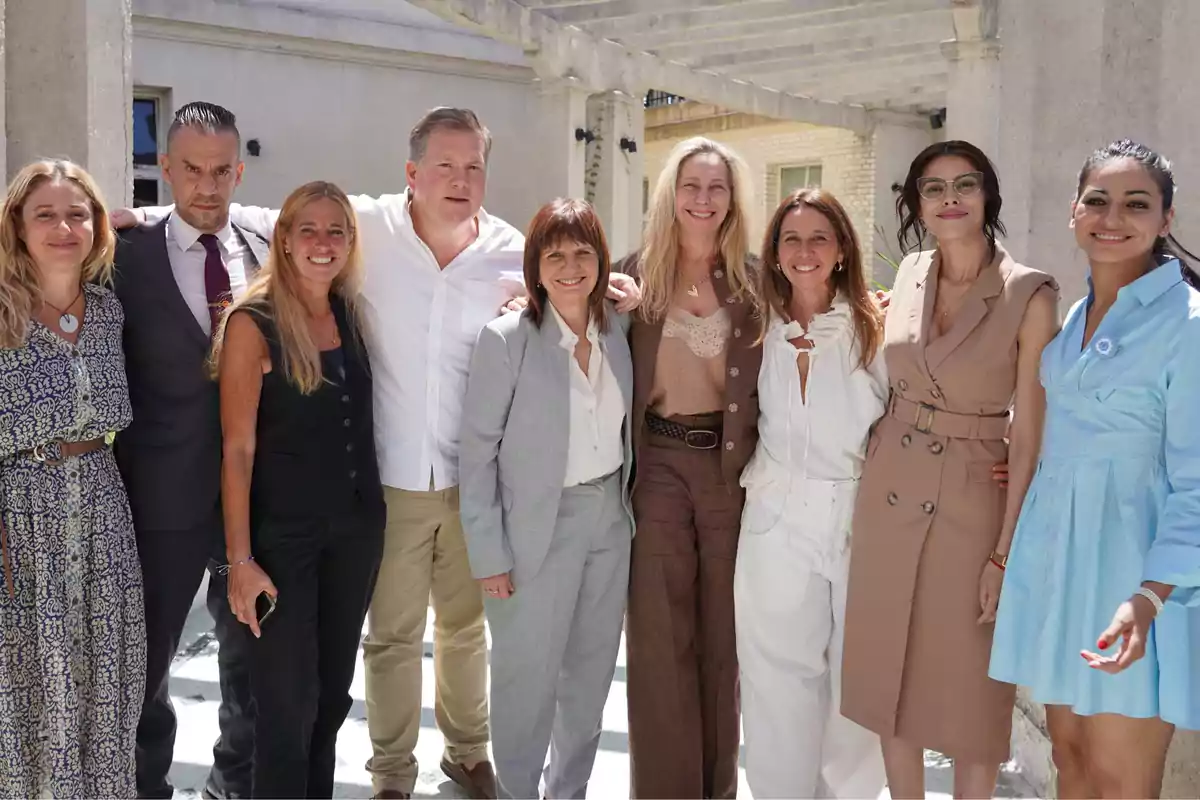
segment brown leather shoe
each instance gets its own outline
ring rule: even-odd
[[[377,793],[373,796],[374,800],[410,800],[411,793],[390,789],[384,789]]]
[[[469,797],[473,800],[496,800],[497,796],[496,780],[492,766],[489,761],[482,761],[469,769],[460,764],[453,763],[443,756],[440,766],[444,774],[468,793]]]

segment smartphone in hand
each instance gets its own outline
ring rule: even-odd
[[[263,590],[256,599],[255,608],[257,621],[260,628],[276,609],[277,599]]]

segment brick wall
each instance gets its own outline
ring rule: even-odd
[[[743,114],[730,114],[697,104],[684,104],[684,108],[674,107],[648,110],[646,116],[645,173],[651,192],[671,148],[682,139],[697,135],[703,135],[726,144],[736,150],[748,163],[752,177],[751,244],[756,252],[760,246],[763,232],[779,201],[779,167],[818,164],[822,167],[821,184],[842,202],[853,222],[865,251],[874,248],[874,158],[871,140],[843,129],[777,121]]]

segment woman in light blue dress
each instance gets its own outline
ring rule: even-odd
[[[1200,645],[1200,425],[1200,295],[1184,278],[1194,279],[1176,256],[1188,253],[1170,236],[1174,182],[1168,160],[1127,139],[1093,153],[1081,173],[1071,226],[1090,266],[1089,295],[1072,307],[1062,331],[1044,351],[1040,375],[1048,400],[1041,461],[1024,503],[1006,569],[989,671],[994,679],[1030,687],[1034,701],[1045,703],[1061,797],[1158,797],[1166,755],[1175,727],[1200,728],[1200,673],[1192,656]]]

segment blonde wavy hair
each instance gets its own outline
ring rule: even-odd
[[[733,150],[718,142],[702,137],[693,137],[679,143],[673,148],[655,184],[643,233],[643,244],[638,260],[637,272],[642,290],[641,314],[648,322],[658,322],[664,318],[675,294],[680,243],[679,227],[675,212],[677,182],[684,164],[693,156],[714,153],[722,159],[729,171],[731,201],[729,211],[718,232],[718,253],[726,271],[733,296],[754,295],[754,285],[745,263],[749,250],[749,228],[748,211],[751,201],[749,171],[744,161]]]
[[[16,175],[9,185],[0,215],[0,348],[15,348],[23,345],[31,318],[43,303],[39,269],[23,239],[22,210],[30,194],[44,184],[57,181],[74,183],[87,197],[92,207],[93,231],[92,247],[82,264],[81,279],[86,282],[109,283],[112,277],[115,237],[109,223],[108,212],[95,181],[81,166],[64,159],[42,159],[29,164]]]
[[[313,394],[323,382],[319,348],[309,329],[306,310],[301,297],[299,270],[292,255],[287,252],[286,241],[300,212],[311,203],[323,198],[332,200],[340,206],[346,218],[349,247],[345,264],[332,283],[331,291],[345,303],[349,327],[358,335],[356,306],[363,279],[363,269],[356,214],[346,194],[334,184],[315,180],[296,189],[285,200],[273,233],[269,257],[242,297],[230,305],[222,317],[213,343],[211,370],[215,377],[218,370],[228,321],[232,314],[243,310],[274,322],[284,362],[282,367],[290,382],[305,394]]]

